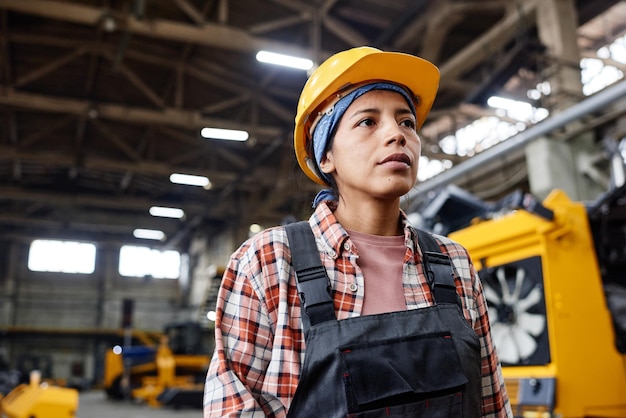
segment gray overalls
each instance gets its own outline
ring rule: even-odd
[[[306,345],[305,360],[296,392],[288,413],[288,418],[379,417],[455,417],[481,417],[481,361],[478,337],[463,316],[455,286],[449,257],[441,253],[438,246],[430,234],[420,231],[419,242],[424,250],[425,270],[429,272],[429,282],[436,304],[427,308],[336,320],[328,276],[321,262],[312,232],[306,221],[287,225],[288,234],[301,302]]]

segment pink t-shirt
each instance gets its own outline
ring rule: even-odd
[[[353,231],[347,231],[355,245],[359,253],[358,263],[364,275],[364,299],[362,315],[367,315],[406,310],[406,305],[403,288],[402,277],[406,247],[404,241],[404,236],[380,236],[361,233]]]

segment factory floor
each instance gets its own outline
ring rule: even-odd
[[[154,408],[143,404],[135,403],[131,401],[113,401],[107,398],[105,393],[101,391],[88,391],[79,393],[79,403],[78,412],[76,418],[180,418],[203,418],[202,410],[198,409],[188,409]]]

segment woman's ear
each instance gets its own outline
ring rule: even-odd
[[[329,174],[336,170],[335,169],[335,168],[332,157],[332,151],[328,150],[330,151],[327,151],[319,165],[321,171],[326,174]]]

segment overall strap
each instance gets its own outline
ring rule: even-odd
[[[293,268],[295,272],[298,291],[301,303],[304,329],[306,336],[309,326],[336,319],[331,291],[330,281],[324,267],[321,262],[314,235],[307,220],[285,225],[290,248]]]
[[[456,286],[454,280],[454,272],[451,260],[447,254],[443,254],[438,244],[432,235],[428,232],[423,230],[417,229],[418,237],[418,242],[422,250],[424,267],[431,289],[435,303],[448,303],[461,305],[460,299],[456,291]]]

